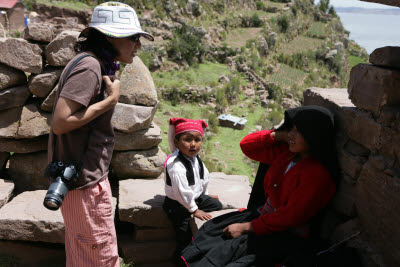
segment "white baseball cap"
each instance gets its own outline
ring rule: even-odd
[[[88,27],[81,32],[80,37],[85,37],[90,29],[93,28],[99,31],[108,36],[118,38],[122,38],[127,37],[138,34],[151,41],[154,41],[154,37],[150,34],[142,30],[141,26],[136,13],[134,9],[128,5],[118,2],[107,2],[96,6],[93,12],[92,16],[91,21]]]

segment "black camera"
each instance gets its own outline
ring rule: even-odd
[[[68,187],[72,182],[74,180],[78,178],[79,176],[78,172],[75,166],[71,164],[66,164],[60,161],[52,161],[46,169],[45,174],[48,178],[53,178],[54,180],[49,187],[49,188],[44,199],[43,205],[50,210],[58,210],[62,203],[68,191]]]

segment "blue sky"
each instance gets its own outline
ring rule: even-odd
[[[379,9],[390,8],[395,8],[397,7],[393,7],[379,4],[366,2],[355,0],[330,0],[330,4],[334,6],[335,7],[354,7],[373,8]],[[320,0],[315,0],[316,3],[320,2],[318,1]]]

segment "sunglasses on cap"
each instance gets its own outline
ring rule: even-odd
[[[138,42],[141,36],[141,34],[137,34],[133,35],[129,37],[131,41],[136,42]]]

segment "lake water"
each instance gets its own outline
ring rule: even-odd
[[[400,15],[369,14],[351,13],[346,12],[338,13],[346,30],[350,31],[350,39],[355,40],[360,45],[366,49],[369,55],[374,49],[385,46],[400,46]]]

